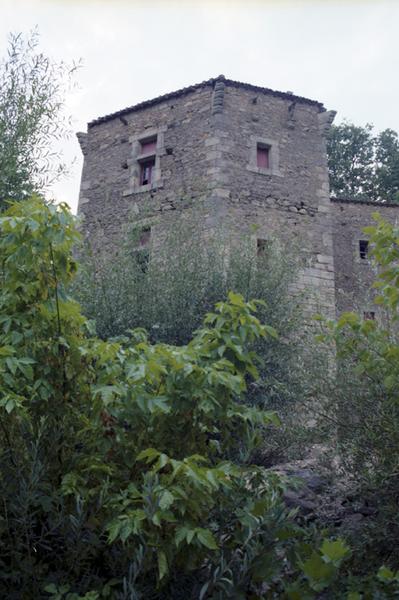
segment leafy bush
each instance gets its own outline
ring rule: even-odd
[[[0,296],[0,474],[0,593],[7,598],[45,598],[70,600],[192,598],[221,600],[225,598],[291,598],[344,597],[349,589],[348,600],[359,599],[359,588],[367,599],[371,589],[388,598],[384,590],[397,590],[398,575],[384,567],[366,583],[338,576],[351,552],[342,540],[323,540],[318,533],[301,529],[281,501],[286,482],[262,468],[223,459],[240,440],[249,449],[257,446],[267,424],[277,423],[276,414],[245,405],[242,400],[249,378],[257,376],[255,352],[249,347],[261,337],[276,336],[274,329],[260,323],[254,314],[258,304],[233,293],[205,318],[205,324],[186,345],[150,344],[143,329],[109,342],[90,336],[89,325],[66,291],[77,269],[70,250],[77,237],[72,217],[65,206],[55,207],[35,198],[11,207],[0,220],[1,291]]]
[[[160,248],[145,249],[150,260],[143,271],[141,259],[143,250],[140,246],[140,229],[133,227],[122,245],[113,250],[109,245],[104,249],[86,247],[82,252],[82,268],[73,289],[74,296],[79,300],[87,317],[94,320],[100,337],[107,338],[125,333],[133,328],[142,327],[148,330],[151,341],[178,344],[186,344],[207,313],[233,289],[246,299],[259,298],[264,302],[258,305],[258,319],[273,326],[279,333],[278,337],[268,336],[255,341],[253,348],[261,359],[259,366],[260,378],[248,387],[244,397],[249,405],[276,410],[282,418],[283,426],[269,436],[257,459],[269,463],[289,454],[297,456],[304,451],[309,440],[308,418],[303,418],[304,404],[313,393],[312,374],[324,369],[326,360],[320,349],[316,353],[304,308],[306,304],[304,293],[293,292],[299,266],[297,255],[294,248],[283,248],[277,240],[270,239],[258,256],[254,246],[255,229],[237,240],[224,232],[216,232],[204,242],[201,232],[188,221],[177,220],[164,236]]]
[[[322,339],[334,344],[337,352],[338,364],[336,378],[331,384],[331,391],[326,407],[328,422],[336,425],[336,445],[339,453],[340,469],[357,484],[359,492],[374,508],[376,515],[357,542],[375,561],[390,559],[395,555],[399,539],[399,521],[397,511],[399,491],[399,355],[398,319],[399,289],[398,253],[399,228],[385,222],[376,214],[376,225],[366,228],[365,232],[370,238],[371,254],[377,268],[378,276],[374,286],[379,292],[374,301],[382,308],[378,320],[364,320],[356,313],[344,313],[337,322],[329,322]],[[394,564],[399,566],[396,558]]]
[[[38,198],[12,207],[0,220],[1,295],[0,300],[1,443],[0,590],[5,598],[41,597],[45,590],[54,597],[84,598],[111,597],[186,597],[202,586],[207,597],[226,583],[217,576],[225,566],[235,564],[240,556],[247,564],[232,575],[231,587],[245,591],[255,584],[255,564],[265,552],[261,539],[272,541],[282,528],[287,529],[280,496],[281,482],[258,468],[230,463],[220,459],[239,440],[255,445],[262,427],[277,417],[240,403],[248,375],[256,376],[255,354],[246,347],[261,336],[274,335],[274,329],[262,325],[254,315],[255,302],[246,303],[240,295],[230,294],[228,303],[220,303],[187,346],[149,345],[144,331],[135,331],[131,336],[109,342],[87,337],[87,323],[65,291],[77,269],[70,250],[77,236],[67,207],[44,206]],[[280,566],[280,547],[286,543],[277,541],[266,553]]]
[[[398,243],[399,229],[377,218],[377,225],[366,229],[372,245],[371,253],[380,271],[375,286],[380,291],[375,301],[386,309],[386,318],[377,320],[364,320],[356,313],[344,313],[337,322],[328,323],[328,333],[322,338],[335,343],[339,361],[335,402],[332,407],[339,430],[339,442],[348,468],[359,478],[376,486],[399,483],[399,405],[397,395],[399,383],[399,342],[397,326],[397,310],[399,302],[399,282],[397,262],[399,255]]]

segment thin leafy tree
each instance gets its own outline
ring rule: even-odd
[[[63,160],[61,151],[57,149],[57,144],[68,137],[71,131],[70,120],[65,114],[65,96],[72,83],[74,72],[78,65],[68,65],[63,62],[57,63],[39,51],[39,33],[35,30],[25,37],[22,33],[10,34],[7,54],[0,63],[0,211],[7,207],[7,200],[22,200],[34,192],[43,193],[62,175],[67,172],[67,166]]]

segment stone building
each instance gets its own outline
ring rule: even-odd
[[[84,218],[84,230],[95,244],[112,244],[131,220],[142,226],[142,242],[153,252],[161,247],[164,234],[178,218],[192,218],[204,236],[204,244],[211,231],[223,230],[238,234],[256,224],[256,232],[252,233],[254,253],[263,251],[270,237],[278,237],[290,247],[300,248],[303,263],[297,286],[311,291],[309,308],[333,317],[337,311],[359,306],[370,318],[375,314],[368,291],[373,272],[367,257],[367,243],[361,228],[370,223],[375,205],[330,199],[326,147],[326,136],[335,115],[335,111],[327,111],[321,103],[286,92],[280,92],[230,80],[222,76],[132,106],[89,122],[87,133],[77,133],[84,157],[84,162],[78,211]],[[399,207],[386,205],[377,207],[388,219],[396,220]]]

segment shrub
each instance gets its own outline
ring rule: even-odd
[[[262,468],[223,459],[239,441],[249,448],[256,447],[268,423],[277,423],[275,414],[241,403],[248,380],[257,375],[252,345],[262,337],[275,337],[275,331],[255,318],[257,304],[233,293],[206,317],[204,325],[186,345],[150,344],[143,329],[109,342],[90,336],[89,324],[66,293],[77,267],[70,250],[77,237],[72,217],[65,206],[45,205],[37,198],[14,205],[0,220],[1,291],[0,296],[0,493],[0,593],[7,598],[49,598],[56,600],[204,598],[289,598],[344,597],[349,589],[348,600],[358,599],[360,588],[366,599],[397,590],[398,575],[384,566],[377,575],[361,582],[338,575],[351,552],[342,540],[323,540],[317,532],[302,530],[293,519],[295,511],[288,514],[281,497],[286,482]]]
[[[397,514],[397,501],[399,494],[399,362],[398,316],[399,292],[398,262],[399,254],[399,228],[385,222],[375,214],[376,225],[365,230],[370,237],[371,253],[377,268],[378,276],[374,286],[379,291],[374,301],[383,309],[382,318],[375,320],[364,320],[356,313],[345,313],[335,322],[329,322],[322,338],[334,344],[337,352],[338,364],[336,378],[331,384],[332,392],[326,405],[328,421],[336,424],[337,442],[341,469],[357,484],[359,491],[375,509],[376,515],[359,541],[363,552],[368,550],[370,554],[385,559],[393,557],[399,540],[399,522]]]
[[[92,599],[101,597],[140,598],[195,597],[203,586],[202,597],[228,584],[231,589],[255,590],[265,560],[276,573],[285,567],[280,558],[294,525],[287,520],[280,496],[282,482],[261,469],[223,460],[223,455],[240,440],[250,447],[256,444],[263,426],[276,419],[275,415],[246,406],[239,401],[249,376],[256,376],[255,355],[247,346],[262,336],[275,335],[274,329],[262,325],[254,315],[256,305],[231,292],[228,302],[218,304],[216,312],[208,315],[204,325],[186,346],[150,345],[143,330],[136,330],[131,336],[108,342],[87,336],[89,328],[78,307],[64,292],[77,268],[70,251],[76,237],[73,221],[66,207],[45,206],[38,198],[14,205],[0,220],[1,293],[0,298],[0,365],[1,381],[0,430],[1,439],[0,590],[6,598],[66,597]],[[238,573],[229,571],[240,559],[245,560]],[[228,567],[231,581],[218,575]]]
[[[259,256],[254,249],[255,229],[239,239],[227,236],[225,231],[215,233],[204,243],[202,234],[189,223],[179,220],[168,231],[157,254],[152,248],[146,270],[142,268],[142,262],[135,259],[142,256],[139,244],[140,229],[133,227],[122,245],[114,249],[109,245],[104,249],[85,247],[82,258],[83,264],[73,290],[74,295],[81,303],[87,317],[94,320],[100,337],[105,339],[122,334],[136,327],[142,327],[148,330],[151,341],[178,344],[187,343],[207,313],[233,289],[247,300],[257,297],[264,302],[258,306],[258,319],[273,326],[279,333],[278,337],[270,336],[256,340],[253,348],[261,360],[259,367],[260,378],[249,386],[244,399],[250,405],[278,411],[284,425],[270,435],[257,459],[269,463],[286,456],[304,453],[309,439],[308,418],[303,418],[303,408],[313,391],[313,374],[323,369],[327,361],[319,349],[315,352],[313,339],[305,310],[305,293],[293,292],[299,266],[295,248],[283,248],[277,240],[270,239]]]

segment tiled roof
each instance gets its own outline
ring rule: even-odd
[[[382,207],[392,207],[399,208],[399,203],[386,202],[382,201],[377,201],[367,198],[351,198],[331,197],[330,200],[335,203],[359,204],[373,205],[377,208]]]
[[[317,106],[321,112],[325,110],[323,104],[317,101],[294,95],[290,92],[282,92],[249,84],[227,79],[223,75],[219,75],[218,77],[171,92],[120,110],[96,119],[87,124],[89,128],[97,124],[105,122],[116,117],[120,117],[131,112],[137,111],[174,98],[179,97],[204,87],[213,86],[216,82],[221,80],[228,86],[240,88],[259,93],[262,93],[276,97],[301,103]]]

